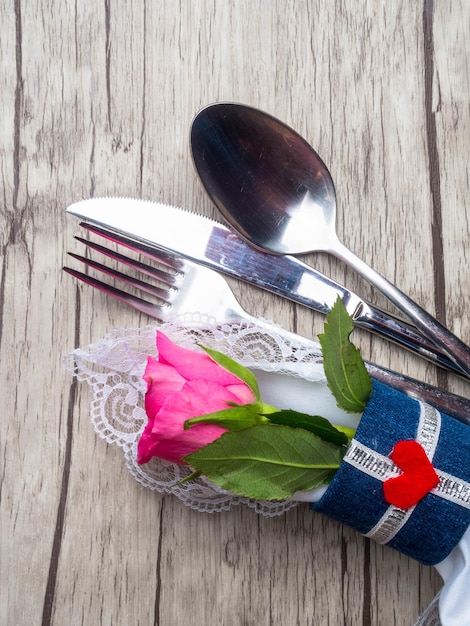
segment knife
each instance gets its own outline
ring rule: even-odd
[[[106,197],[83,200],[68,206],[67,212],[87,221],[123,234],[135,240],[182,257],[271,292],[324,314],[328,313],[339,296],[342,300],[355,325],[368,330],[401,346],[438,365],[461,376],[465,376],[458,366],[411,325],[374,307],[349,290],[294,257],[288,255],[276,256],[259,251],[246,243],[228,228],[214,220],[196,213],[164,204],[138,199]]]

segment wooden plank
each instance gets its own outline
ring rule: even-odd
[[[260,107],[291,124],[311,142],[331,169],[338,196],[338,232],[345,243],[469,341],[469,177],[467,152],[470,138],[469,17],[466,1],[374,4],[363,0],[332,3],[258,0],[218,3],[208,0],[129,3],[21,2],[0,5],[2,75],[0,149],[2,186],[0,291],[1,482],[0,624],[74,624],[325,624],[403,626],[413,623],[441,586],[435,570],[423,567],[301,507],[278,518],[261,517],[245,507],[210,516],[193,511],[171,496],[160,496],[138,485],[128,474],[121,451],[97,438],[89,422],[90,393],[64,370],[63,356],[72,349],[96,341],[114,328],[144,325],[148,319],[61,273],[67,250],[79,251],[77,222],[64,216],[65,205],[89,195],[136,195],[216,215],[195,176],[187,137],[192,118],[204,104],[229,99]],[[230,281],[244,308],[308,336],[321,330],[324,318],[250,287]],[[367,358],[468,395],[468,386],[364,332],[356,335]],[[382,306],[385,300],[334,259],[312,254],[306,260]]]

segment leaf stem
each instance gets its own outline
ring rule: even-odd
[[[356,433],[356,429],[342,425],[334,424],[331,425],[335,427],[335,428],[341,432],[342,432],[347,436],[349,440],[353,439]]]

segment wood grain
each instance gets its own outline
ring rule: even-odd
[[[0,5],[1,112],[0,151],[2,202],[0,238],[1,505],[0,624],[11,624],[259,625],[410,626],[442,585],[436,572],[300,507],[280,518],[264,518],[242,508],[215,515],[197,514],[174,499],[141,489],[127,473],[120,451],[97,440],[89,421],[89,393],[66,373],[62,357],[75,347],[97,341],[114,327],[136,327],[147,319],[73,280],[60,271],[79,225],[64,215],[65,206],[88,195],[131,195],[162,201],[214,214],[193,170],[188,145],[189,126],[197,110],[212,101],[231,100],[257,106],[290,123],[314,145],[332,171],[338,195],[338,230],[345,243],[469,342],[470,279],[469,274],[470,17],[467,0],[377,3],[361,0],[299,2],[294,0],[189,0],[74,2],[70,0],[11,0]],[[270,318],[292,330],[311,336],[322,328],[323,319],[289,303],[231,281],[243,306],[253,314]],[[468,396],[468,385],[379,340],[358,332],[357,337],[367,358]],[[308,262],[382,306],[384,301],[352,272],[324,255],[309,255]]]

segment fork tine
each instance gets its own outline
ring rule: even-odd
[[[112,269],[98,262],[74,253],[69,252],[68,255],[87,265],[123,282],[139,289],[145,292],[155,296],[165,301],[169,299],[170,295],[168,290],[165,290],[136,278],[123,273],[117,270]]]
[[[147,315],[160,321],[165,321],[165,316],[166,305],[157,305],[146,301],[138,297],[125,292],[100,281],[91,276],[67,267],[63,267],[64,271],[87,284],[98,289],[103,292],[121,301],[139,311]]]
[[[74,238],[90,248],[100,253],[140,272],[146,275],[161,281],[162,282],[169,285],[174,285],[182,273],[163,271],[140,261],[133,259],[122,254],[79,236],[75,236]],[[75,256],[71,253],[68,253],[72,256]]]
[[[161,250],[157,250],[140,242],[138,243],[127,237],[118,233],[112,232],[93,224],[81,221],[80,226],[91,232],[115,243],[118,243],[161,264],[166,265],[180,272],[184,270],[186,262],[181,258],[165,251]]]

